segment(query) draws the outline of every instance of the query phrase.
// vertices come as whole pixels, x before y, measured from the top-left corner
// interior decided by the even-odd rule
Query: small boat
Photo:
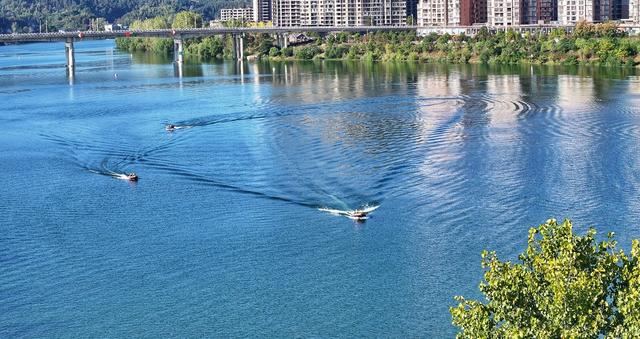
[[[137,174],[133,172],[125,174],[124,173],[124,178],[126,178],[126,180],[134,182],[137,182],[139,178]]]
[[[172,124],[168,124],[165,126],[165,130],[170,132],[175,131],[178,127],[176,125]]]
[[[362,222],[368,219],[368,215],[380,206],[366,206],[360,209],[350,210],[341,210],[326,208],[319,208],[320,211],[328,212],[335,215],[347,217],[348,218],[360,222]]]
[[[345,214],[350,218],[356,220],[363,220],[367,219],[367,216],[368,212],[360,210],[356,210],[348,212]]]

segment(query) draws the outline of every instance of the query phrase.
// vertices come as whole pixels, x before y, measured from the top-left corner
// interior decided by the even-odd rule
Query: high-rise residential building
[[[629,12],[631,5],[626,6],[626,0],[558,0],[558,23],[568,25],[574,24],[580,21],[593,22],[601,22],[620,19],[630,16]]]
[[[472,9],[473,11],[471,16],[472,20],[471,19],[471,24],[482,23],[487,23],[488,19],[488,0],[475,0],[472,4]]]
[[[537,7],[539,0],[523,0],[521,3],[522,23],[536,23],[537,13]]]
[[[628,19],[637,24],[640,24],[640,0],[629,0],[628,13]]]
[[[612,2],[616,0],[594,0],[594,16],[593,21],[598,22],[603,22],[612,19],[613,9]]]
[[[421,0],[418,5],[418,26],[469,26],[475,23],[482,23],[486,22],[486,0]]]
[[[253,0],[253,21],[258,22],[271,21],[272,17],[272,7],[271,0]]]
[[[520,23],[527,24],[532,24],[537,23],[538,14],[538,10],[540,2],[540,0],[524,0],[521,2],[521,6],[522,22]]]
[[[558,0],[537,0],[538,4],[536,7],[536,15],[535,22],[528,22],[532,24],[534,23],[541,22],[548,23],[552,21],[557,21],[558,13]]]
[[[291,27],[300,26],[300,18],[301,0],[272,0],[272,21],[274,26],[283,27]]]
[[[221,9],[220,12],[221,17],[220,20],[223,21],[237,20],[242,21],[253,21],[253,7],[248,7],[246,8],[231,8]]]
[[[615,19],[620,19],[626,10],[622,8],[623,5],[621,0],[558,0],[558,21],[562,24],[574,24],[580,21],[595,22],[602,22]]]
[[[344,27],[361,26],[406,26],[406,0],[273,0],[272,7],[272,19],[274,26],[286,27],[297,26],[340,26]]]
[[[521,23],[525,24],[529,24],[548,23],[552,21],[557,21],[557,16],[558,0],[523,0],[522,5],[522,13],[523,15]]]
[[[595,0],[558,0],[558,23],[565,25],[571,25],[583,20],[588,22],[592,22],[596,21],[596,7]]]
[[[339,26],[335,22],[337,17],[342,18],[344,17],[344,8],[337,3],[337,1],[315,0],[300,0],[301,5],[300,8],[300,26]],[[342,26],[348,26],[343,24]]]
[[[417,21],[417,10],[419,2],[419,0],[406,0],[406,12],[407,20],[410,20],[411,23],[415,25]]]
[[[629,10],[630,4],[629,0],[616,0],[612,2],[612,20],[629,19]]]
[[[448,5],[447,0],[421,0],[419,3],[417,8],[418,12],[418,26],[424,27],[429,26],[444,26],[456,24],[450,21],[449,14]]]
[[[488,0],[487,11],[487,21],[490,26],[511,26],[523,24],[522,15],[522,0]],[[583,0],[574,0],[577,1],[585,1]]]

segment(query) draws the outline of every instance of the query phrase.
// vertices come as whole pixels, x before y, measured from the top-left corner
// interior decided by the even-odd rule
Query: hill
[[[216,18],[220,8],[231,7],[241,7],[250,5],[250,0],[41,0],[37,1],[29,0],[0,0],[0,32],[4,33],[15,32],[30,32],[66,30],[83,30],[88,29],[97,23],[115,22],[127,25],[135,20],[149,18],[163,15],[170,16],[179,11],[190,10],[200,13],[207,20]]]

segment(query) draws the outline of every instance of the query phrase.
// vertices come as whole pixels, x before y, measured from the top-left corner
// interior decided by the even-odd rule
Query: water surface
[[[463,66],[408,64],[227,62],[186,65],[180,73],[165,59],[117,52],[109,40],[77,43],[77,70],[73,82],[65,77],[63,43],[0,46],[0,163],[1,179],[0,222],[0,336],[55,337],[261,336],[266,337],[450,337],[455,334],[448,311],[455,295],[478,297],[480,250],[493,248],[504,258],[513,258],[525,248],[527,229],[551,217],[572,217],[580,231],[593,224],[603,231],[615,231],[625,249],[640,232],[640,80],[633,70]],[[321,208],[345,210],[379,205],[364,224],[323,212]],[[135,170],[141,181],[132,184],[112,176]],[[168,122],[185,128],[170,132],[163,130]]]

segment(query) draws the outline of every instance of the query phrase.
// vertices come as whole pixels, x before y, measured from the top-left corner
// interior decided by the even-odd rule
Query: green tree
[[[480,290],[486,297],[486,303],[457,297],[459,305],[450,309],[454,325],[460,327],[459,338],[582,338],[614,337],[633,338],[640,336],[640,242],[634,239],[630,257],[616,248],[617,244],[611,232],[604,241],[595,242],[596,231],[591,229],[583,236],[573,234],[571,221],[565,220],[562,224],[552,219],[538,227],[530,229],[527,250],[519,256],[519,263],[499,261],[495,252],[482,252],[482,265],[485,270],[484,280],[480,285]]]
[[[203,23],[203,19],[201,14],[191,11],[182,11],[177,13],[174,19],[172,24],[172,28],[178,28],[176,29],[187,28],[195,28],[202,27]]]

